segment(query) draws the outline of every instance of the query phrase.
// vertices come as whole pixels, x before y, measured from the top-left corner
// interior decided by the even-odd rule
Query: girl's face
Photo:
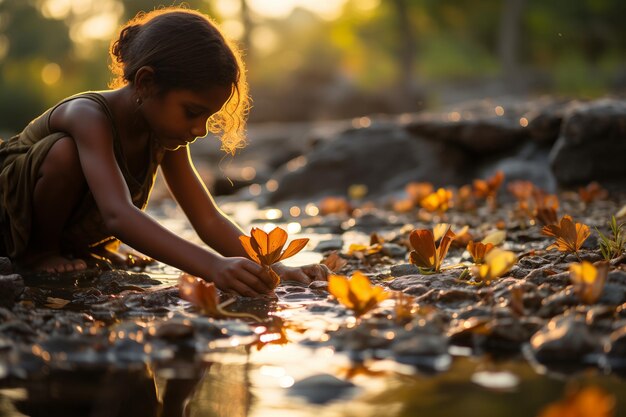
[[[156,138],[157,142],[167,150],[174,150],[193,142],[198,137],[204,137],[207,133],[207,119],[220,110],[231,94],[232,88],[219,86],[197,91],[182,89],[175,89],[159,96],[153,96],[143,102],[142,108],[143,114]]]

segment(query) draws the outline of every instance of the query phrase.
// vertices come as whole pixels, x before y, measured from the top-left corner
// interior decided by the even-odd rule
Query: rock
[[[319,242],[313,251],[320,252],[325,252],[335,250],[342,250],[344,242],[342,238],[335,238],[331,239],[325,240]]]
[[[597,350],[599,346],[599,340],[590,333],[584,317],[579,317],[574,314],[567,314],[555,317],[551,320],[541,329],[533,335],[530,341],[530,347],[536,359],[542,362],[559,361],[565,361],[580,362],[582,357]]]
[[[13,273],[13,267],[9,258],[4,257],[0,257],[0,275],[9,275]]]
[[[341,380],[330,374],[317,374],[295,382],[293,386],[289,388],[288,395],[294,396],[303,397],[309,402],[315,404],[325,404],[333,400],[344,397],[352,392],[356,387],[352,382]]]
[[[397,124],[383,124],[369,128],[353,129],[346,131],[333,140],[328,140],[307,154],[307,164],[293,171],[285,170],[278,171],[275,178],[278,182],[278,189],[266,198],[265,204],[272,204],[289,199],[310,199],[327,195],[345,195],[350,185],[361,184],[367,187],[368,196],[381,195],[392,190],[402,189],[408,181],[432,181],[439,184],[456,183],[460,180],[457,173],[458,164],[453,158],[453,152],[445,149],[437,144],[413,137]]]
[[[602,99],[578,106],[568,113],[563,123],[561,133],[550,154],[550,163],[557,181],[562,185],[570,185],[585,184],[595,180],[613,180],[626,178],[626,165],[623,160],[626,153],[626,100],[608,99]]]
[[[442,114],[421,114],[407,124],[407,130],[412,134],[453,144],[467,151],[480,154],[488,152],[507,150],[520,144],[528,137],[528,132],[520,123],[520,118],[524,111],[514,106],[501,106],[504,113],[500,115],[496,114],[498,103],[485,100],[481,102],[467,103],[457,110]]]
[[[24,290],[24,282],[21,276],[17,274],[11,274],[9,275],[0,275],[0,307],[11,308],[14,304],[17,298],[21,295]]]
[[[581,104],[577,101],[558,101],[547,105],[537,110],[532,110],[526,115],[529,122],[527,129],[532,140],[538,143],[552,145],[558,138],[565,115],[570,112],[575,108]]]
[[[394,258],[401,258],[405,256],[407,252],[407,248],[403,246],[397,244],[389,243],[383,243],[382,247],[382,251],[383,255],[388,256]]]
[[[391,266],[390,271],[391,276],[396,277],[400,277],[408,275],[415,275],[420,274],[420,270],[417,266],[413,264],[408,263],[406,264],[399,264]]]

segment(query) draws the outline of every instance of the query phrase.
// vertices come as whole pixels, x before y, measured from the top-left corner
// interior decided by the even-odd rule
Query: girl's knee
[[[59,139],[53,144],[45,158],[40,170],[40,178],[50,177],[55,178],[62,178],[66,181],[71,181],[75,183],[81,183],[85,181],[84,176],[80,162],[78,150],[75,142],[71,136],[66,136]]]

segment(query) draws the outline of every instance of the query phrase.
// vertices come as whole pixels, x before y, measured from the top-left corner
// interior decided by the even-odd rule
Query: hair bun
[[[110,52],[117,62],[121,63],[123,62],[127,62],[128,52],[134,40],[141,29],[141,25],[131,25],[126,27],[121,31],[117,40],[112,44]]]

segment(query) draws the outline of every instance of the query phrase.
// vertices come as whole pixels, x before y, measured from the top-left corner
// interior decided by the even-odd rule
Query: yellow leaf
[[[609,262],[598,262],[597,267],[586,260],[581,263],[577,263],[571,264],[569,269],[570,277],[575,292],[582,301],[587,304],[593,304],[600,298],[607,278],[609,266]]]
[[[486,255],[484,260],[484,264],[478,265],[472,268],[472,273],[477,281],[479,281],[488,284],[507,273],[517,262],[517,256],[512,252],[495,248]]]
[[[490,243],[494,246],[497,246],[501,244],[505,241],[506,237],[507,236],[506,231],[500,230],[498,230],[491,233],[490,233],[482,239],[481,243],[485,244],[485,245]]]
[[[436,192],[430,194],[422,199],[420,203],[422,207],[429,211],[446,212],[451,205],[452,195],[452,191],[443,188],[439,188]]]
[[[355,316],[359,317],[375,307],[381,301],[389,297],[389,293],[379,286],[372,286],[368,278],[360,272],[356,271],[349,280],[346,276],[334,275],[329,275],[329,281],[328,290],[341,304],[354,311]]]

